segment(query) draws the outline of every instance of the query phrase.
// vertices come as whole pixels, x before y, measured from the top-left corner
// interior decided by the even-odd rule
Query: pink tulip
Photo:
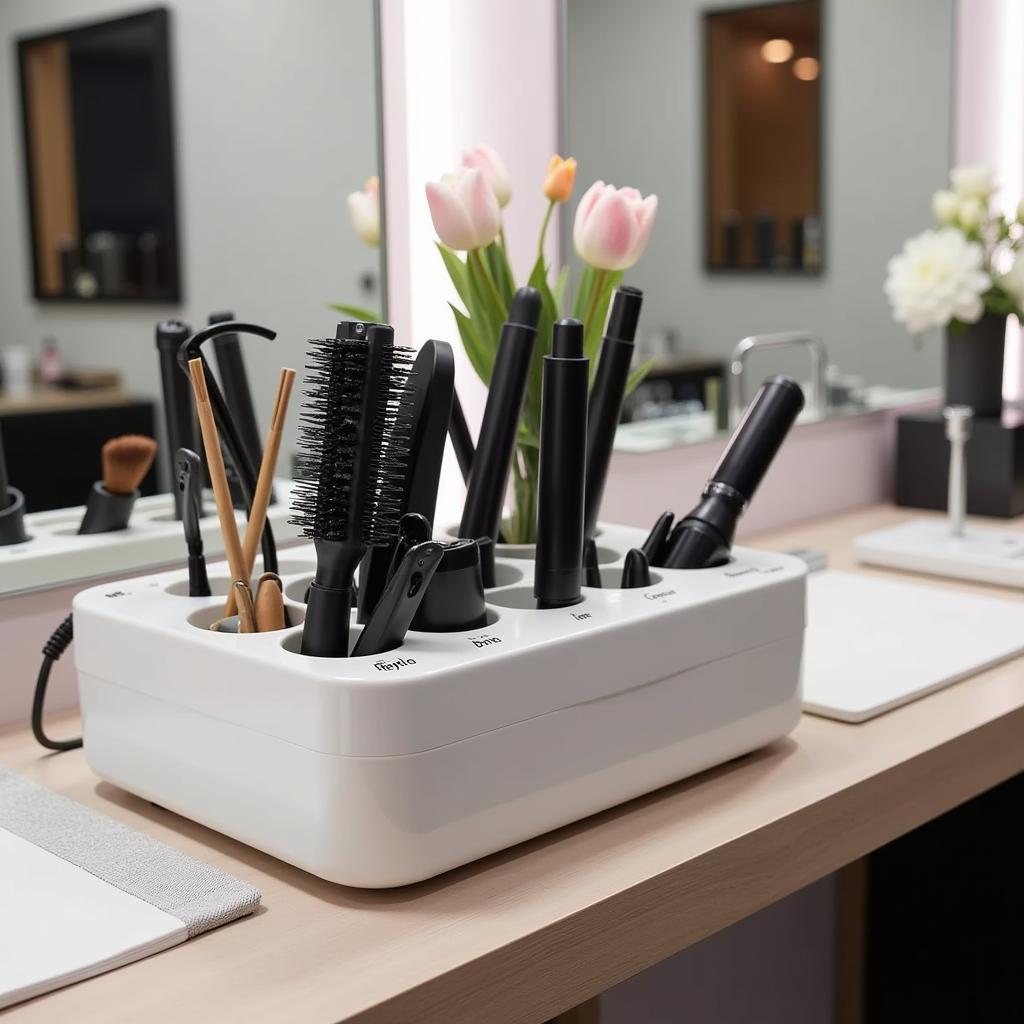
[[[574,226],[574,241],[577,252],[583,261],[597,269],[611,271],[627,269],[635,264],[645,249],[652,230],[657,208],[657,196],[652,194],[645,198],[634,188],[616,188],[598,180],[583,195],[577,209]]]
[[[499,206],[503,208],[508,205],[512,194],[511,180],[504,162],[492,148],[482,143],[462,154],[462,167],[481,169],[496,198]]]
[[[496,198],[482,171],[475,168],[463,168],[455,172],[442,176],[441,182],[427,182],[426,192],[434,227],[441,242],[450,249],[464,251],[476,249],[489,245],[496,237],[501,226],[500,212]]]
[[[367,245],[375,247],[380,244],[380,220],[379,179],[375,176],[367,180],[363,190],[354,192],[347,196],[347,205],[351,224],[358,237]]]

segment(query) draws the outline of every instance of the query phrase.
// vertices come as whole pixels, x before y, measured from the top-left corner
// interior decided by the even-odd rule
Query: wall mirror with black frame
[[[943,355],[939,337],[914,340],[894,318],[883,291],[887,263],[911,236],[933,223],[931,195],[947,185],[953,153],[957,0],[638,0],[564,0],[563,153],[577,157],[581,182],[599,178],[659,196],[657,218],[647,249],[626,279],[646,292],[638,346],[656,364],[629,404],[617,444],[625,450],[646,451],[709,438],[726,429],[736,394],[774,371],[788,373],[811,385],[813,355],[820,352],[822,405],[806,415],[841,415],[904,404],[937,394]],[[820,340],[748,353],[740,387],[729,377],[735,349],[747,337],[786,333],[811,334]],[[571,251],[572,224],[562,232]]]
[[[37,299],[163,301],[180,299],[170,73],[166,8],[18,39],[20,95],[32,248],[33,290]]]
[[[386,319],[385,255],[381,242],[379,80],[376,0],[259,0],[165,0],[157,10],[138,0],[5,0],[0,6],[0,146],[10,157],[0,162],[0,365],[0,422],[10,482],[24,492],[30,513],[81,504],[100,475],[100,445],[118,433],[150,433],[160,442],[155,471],[144,483],[143,493],[170,488],[170,451],[164,443],[164,405],[155,332],[158,322],[178,318],[197,331],[220,313],[276,330],[276,340],[240,336],[259,441],[266,436],[281,366],[304,370],[308,338],[333,335],[342,303]],[[301,400],[297,387],[290,403],[278,474],[290,477]]]

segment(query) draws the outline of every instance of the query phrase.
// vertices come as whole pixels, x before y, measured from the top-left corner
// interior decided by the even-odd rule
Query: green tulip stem
[[[603,293],[605,289],[608,271],[604,269],[596,269],[596,275],[590,297],[587,313],[584,319],[584,329],[588,330],[600,304]]]
[[[552,214],[557,201],[551,200],[544,216],[541,227],[538,248],[538,259],[543,259],[546,234]]]
[[[504,315],[506,307],[499,294],[494,281],[480,254],[480,249],[469,250],[468,258],[475,261],[479,272],[486,284],[494,304],[495,309]]]

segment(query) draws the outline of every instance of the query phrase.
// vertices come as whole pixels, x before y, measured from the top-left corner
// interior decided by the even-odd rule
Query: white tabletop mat
[[[1024,602],[971,594],[954,590],[836,571],[813,572],[808,578],[808,625],[805,644],[803,687],[804,711],[851,722],[861,722],[971,675],[1024,651]]]

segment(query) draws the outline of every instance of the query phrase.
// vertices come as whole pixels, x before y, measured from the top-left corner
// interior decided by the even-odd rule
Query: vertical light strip
[[[1001,183],[1000,205],[1012,216],[1024,188],[1024,63],[1021,59],[1021,45],[1024,40],[1024,5],[1018,0],[1003,0],[1000,4],[1000,79],[996,98],[999,105],[996,179]],[[1024,396],[1024,356],[1021,326],[1012,319],[1007,324],[1003,392],[1006,400],[1019,402]]]

